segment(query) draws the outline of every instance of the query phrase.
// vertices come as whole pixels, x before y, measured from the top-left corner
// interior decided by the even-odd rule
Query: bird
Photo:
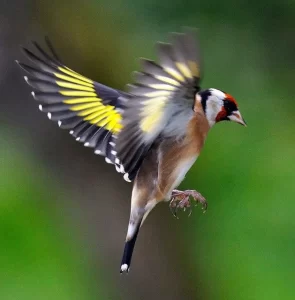
[[[191,208],[192,203],[201,203],[203,210],[207,209],[207,201],[198,191],[192,190],[181,191],[176,189],[179,185],[200,154],[209,131],[215,124],[224,121],[232,121],[247,126],[239,110],[237,102],[233,96],[221,90],[213,88],[201,89],[200,84],[203,74],[198,29],[185,27],[181,33],[170,33],[170,43],[156,42],[157,62],[144,58],[140,59],[141,71],[133,74],[133,84],[128,84],[125,92],[92,80],[67,67],[58,57],[49,39],[45,38],[48,50],[44,50],[38,43],[32,42],[35,52],[23,47],[22,50],[33,65],[15,61],[26,72],[25,81],[33,88],[32,95],[39,106],[39,110],[46,114],[49,119],[57,123],[60,128],[65,129],[79,142],[94,149],[94,153],[105,157],[106,162],[113,165],[126,181],[133,182],[130,215],[122,260],[119,273],[128,273],[135,244],[139,231],[149,213],[159,202],[170,202],[171,211],[175,216],[178,209]]]

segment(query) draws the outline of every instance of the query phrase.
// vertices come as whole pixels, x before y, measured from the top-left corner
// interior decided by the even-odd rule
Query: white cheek
[[[222,107],[222,100],[221,100],[214,96],[212,96],[210,100],[209,98],[207,102],[206,116],[210,126],[213,126],[215,123],[216,118]]]

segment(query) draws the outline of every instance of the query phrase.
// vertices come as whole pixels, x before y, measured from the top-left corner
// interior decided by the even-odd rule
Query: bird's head
[[[230,95],[226,93],[216,89],[211,88],[206,90],[199,92],[197,97],[201,103],[203,109],[210,126],[212,127],[215,123],[222,121],[233,121],[242,125],[247,126],[239,111],[237,103],[235,99]]]

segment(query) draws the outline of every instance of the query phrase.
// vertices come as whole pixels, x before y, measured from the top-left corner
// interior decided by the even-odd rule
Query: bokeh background
[[[295,175],[294,77],[295,63],[295,1],[209,1],[183,0],[157,1],[130,0],[48,1],[0,0],[0,264],[0,300],[49,299],[61,300],[116,299],[156,299],[250,300],[294,299],[295,255]],[[139,68],[137,57],[155,58],[153,45],[156,40],[167,41],[167,32],[179,31],[183,25],[199,27],[205,68],[203,88],[216,87],[234,95],[248,124],[248,128],[225,122],[214,127],[210,133],[203,152],[180,187],[198,189],[208,199],[209,207],[206,215],[197,207],[190,218],[181,213],[179,221],[172,216],[166,204],[159,205],[149,217],[142,229],[135,250],[131,272],[126,276],[120,276],[119,267],[129,214],[131,185],[125,182],[103,158],[93,155],[92,150],[84,148],[40,113],[30,94],[30,89],[25,83],[14,59],[25,60],[19,48],[20,44],[29,46],[32,39],[42,43],[45,34],[50,37],[60,57],[71,68],[102,83],[121,89],[131,80],[130,72]]]

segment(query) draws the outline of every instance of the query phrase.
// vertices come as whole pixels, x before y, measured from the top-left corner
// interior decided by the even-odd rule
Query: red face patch
[[[222,107],[221,111],[217,114],[216,118],[216,122],[218,122],[226,119],[227,115],[227,113],[224,107]]]

